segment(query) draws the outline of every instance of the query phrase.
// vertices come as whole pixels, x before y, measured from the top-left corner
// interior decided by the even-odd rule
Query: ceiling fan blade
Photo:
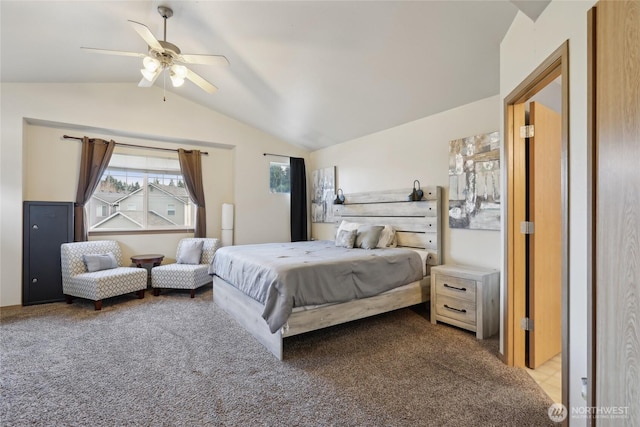
[[[141,80],[138,85],[140,87],[151,87],[162,72],[164,70],[160,67],[155,73],[151,81],[147,80],[144,76]]]
[[[229,61],[225,56],[219,55],[188,54],[180,54],[178,60],[181,62],[192,64],[215,65],[222,65],[229,66]]]
[[[160,43],[151,32],[148,27],[141,23],[135,21],[129,20],[129,21],[133,28],[142,38],[146,42],[149,47],[157,50],[164,53],[164,49]]]
[[[191,81],[202,89],[211,94],[217,91],[218,89],[217,87],[207,81],[199,75],[187,68],[186,78]]]
[[[141,53],[124,51],[111,50],[94,48],[86,47],[82,47],[80,48],[87,51],[87,52],[103,54],[117,55],[124,56],[141,57],[145,57],[146,55]]]

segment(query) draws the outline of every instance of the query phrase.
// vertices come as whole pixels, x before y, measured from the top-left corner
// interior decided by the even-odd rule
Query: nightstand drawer
[[[436,307],[436,311],[439,316],[445,316],[449,318],[458,320],[472,325],[476,325],[476,308],[475,303],[455,298],[439,295],[437,299]]]
[[[450,296],[450,297],[463,299],[475,303],[476,299],[476,282],[473,280],[465,279],[446,275],[438,274],[436,277],[436,291],[438,295]]]

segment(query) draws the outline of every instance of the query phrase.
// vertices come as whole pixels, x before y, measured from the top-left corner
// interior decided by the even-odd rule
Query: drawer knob
[[[465,313],[468,311],[465,309],[459,309],[452,307],[451,307],[446,304],[444,304],[444,307],[447,309],[457,312],[461,313]]]
[[[467,289],[463,287],[463,288],[452,286],[446,283],[445,282],[444,287],[458,291],[462,292],[466,292]]]

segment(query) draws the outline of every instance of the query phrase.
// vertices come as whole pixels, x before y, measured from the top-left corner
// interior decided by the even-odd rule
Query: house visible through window
[[[193,227],[196,209],[188,195],[177,157],[172,158],[141,156],[114,153],[88,205],[90,231],[113,230],[117,231],[146,230],[185,229]]]
[[[290,167],[289,163],[279,162],[270,162],[270,189],[271,193],[290,193]]]
[[[99,204],[96,209],[96,216],[99,217],[105,217],[108,215],[108,211],[107,206],[103,204]]]

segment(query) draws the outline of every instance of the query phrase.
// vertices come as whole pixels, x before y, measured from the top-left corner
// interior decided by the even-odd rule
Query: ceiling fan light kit
[[[148,82],[152,82],[156,79],[158,74],[159,74],[159,71],[150,71],[146,69],[142,69],[140,70],[143,77],[143,78],[147,80]]]
[[[156,59],[149,56],[145,56],[143,60],[143,63],[144,69],[152,73],[153,73],[161,66],[160,62]]]
[[[183,85],[186,77],[188,76],[187,67],[175,64],[171,66],[170,78],[174,87],[179,87]]]
[[[148,46],[148,54],[90,48],[81,48],[90,52],[117,55],[143,57],[142,63],[143,67],[140,71],[143,77],[137,86],[144,87],[150,87],[164,70],[168,68],[171,81],[174,87],[181,87],[184,83],[185,79],[189,80],[202,89],[209,93],[214,93],[218,88],[193,71],[182,64],[225,65],[229,65],[227,58],[221,55],[182,54],[180,49],[174,44],[166,41],[166,29],[167,19],[173,15],[173,10],[165,6],[158,6],[157,10],[164,20],[164,41],[157,40],[146,25],[133,21],[128,21]]]

